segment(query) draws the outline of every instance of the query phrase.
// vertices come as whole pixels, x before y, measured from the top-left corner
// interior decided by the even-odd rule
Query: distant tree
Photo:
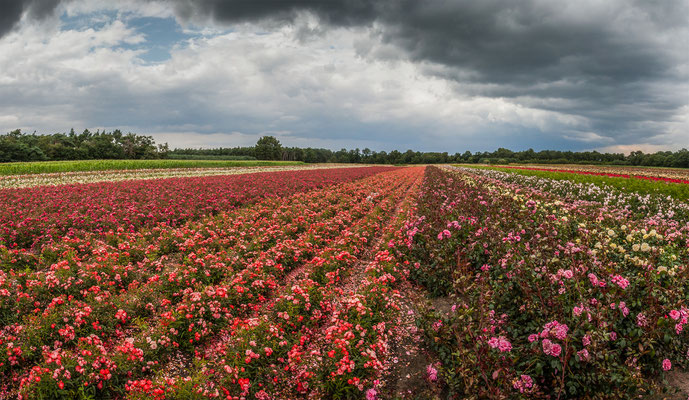
[[[371,158],[371,162],[377,164],[385,164],[389,163],[388,160],[388,156],[387,152],[383,151],[379,152],[373,152]]]
[[[145,159],[158,158],[157,150],[153,138],[149,136],[142,136],[131,133],[126,134],[120,140],[125,157],[129,159]]]
[[[39,161],[46,160],[47,158],[43,151],[33,143],[35,138],[27,139],[27,135],[22,134],[21,130],[17,129],[5,135],[0,136],[0,162],[27,161]]]
[[[402,154],[397,150],[392,150],[388,155],[387,159],[387,163],[393,164],[397,164],[403,162],[402,159]]]
[[[368,148],[364,148],[362,151],[362,161],[366,163],[370,163],[371,161],[372,151]]]
[[[361,155],[360,150],[361,149],[357,148],[354,150],[350,150],[348,153],[348,162],[351,163],[360,163],[361,161]]]
[[[160,158],[168,158],[169,152],[169,146],[167,142],[166,143],[157,145],[157,151]]]
[[[340,149],[340,150],[333,153],[332,156],[329,161],[331,162],[342,163],[349,163],[349,152],[344,148]]]
[[[69,132],[42,135],[23,133],[18,129],[0,136],[0,162],[95,159],[119,159],[182,158],[202,159],[206,158],[235,159],[253,159],[303,161],[309,163],[341,162],[345,163],[404,164],[427,164],[460,162],[501,164],[512,163],[542,163],[546,164],[571,163],[629,165],[689,168],[689,152],[686,148],[675,152],[667,151],[646,154],[641,151],[635,151],[626,156],[621,153],[601,153],[597,151],[578,152],[553,150],[543,150],[536,152],[532,149],[514,152],[504,147],[491,152],[458,152],[454,154],[407,150],[404,154],[395,149],[389,153],[373,151],[367,148],[349,150],[344,148],[335,152],[329,149],[315,148],[282,147],[279,141],[270,135],[259,139],[255,146],[207,149],[178,149],[170,150],[167,144],[157,145],[151,136],[145,136],[132,133],[124,134],[118,129],[111,132],[100,131],[92,132],[87,129],[78,135],[72,128]]]
[[[511,150],[504,148],[500,147],[502,148],[498,148],[493,154],[493,157],[505,159],[513,158],[514,154]]]
[[[304,152],[304,161],[307,163],[314,163],[318,162],[318,156],[316,150],[312,148],[306,148]]]
[[[410,149],[409,148],[406,152],[401,155],[400,162],[404,164],[412,163],[413,160],[417,153]]]
[[[683,148],[677,152],[674,158],[673,167],[678,167],[689,168],[689,151],[685,148]]]
[[[278,139],[272,136],[262,136],[257,142],[255,148],[255,155],[257,159],[262,160],[280,160],[282,156],[282,147]]]

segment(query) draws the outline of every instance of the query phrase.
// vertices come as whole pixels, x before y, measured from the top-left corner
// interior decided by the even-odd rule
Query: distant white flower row
[[[10,176],[0,177],[0,189],[35,187],[36,186],[57,185],[81,183],[90,183],[112,181],[159,179],[178,177],[186,177],[245,174],[250,173],[315,169],[340,168],[344,165],[336,164],[315,164],[311,165],[277,166],[243,167],[213,168],[195,168],[161,169],[121,170],[54,173]],[[346,167],[352,167],[365,166],[351,164]]]

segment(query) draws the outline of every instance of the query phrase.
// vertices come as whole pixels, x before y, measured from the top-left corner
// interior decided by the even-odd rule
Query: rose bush
[[[429,166],[421,191],[417,213],[405,226],[406,243],[400,243],[396,249],[415,265],[411,277],[437,295],[451,296],[455,304],[449,312],[432,312],[422,321],[431,344],[441,359],[440,374],[453,396],[476,395],[483,397],[575,398],[595,396],[625,398],[659,391],[657,378],[670,368],[686,367],[689,344],[685,327],[689,313],[685,301],[688,288],[687,221],[634,212],[622,203],[606,204],[573,200],[569,197],[502,180],[502,175],[465,169],[443,170]]]
[[[398,225],[387,225],[410,187],[420,179],[422,169],[399,169],[360,180],[279,198],[272,197],[251,205],[172,227],[165,224],[130,232],[88,233],[45,243],[39,255],[20,249],[3,248],[0,278],[0,308],[2,315],[0,366],[4,397],[41,398],[111,397],[118,398],[176,398],[254,395],[263,396],[267,393],[319,393],[323,396],[359,398],[365,389],[372,388],[384,369],[387,334],[383,323],[394,309],[393,269],[369,266],[362,283],[350,292],[343,287],[368,251],[379,235],[398,231]],[[330,387],[318,377],[333,376],[340,382]],[[309,358],[333,352],[333,357]],[[385,261],[384,252],[376,260]]]

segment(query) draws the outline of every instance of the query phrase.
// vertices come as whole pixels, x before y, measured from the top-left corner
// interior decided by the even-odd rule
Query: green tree
[[[282,155],[282,147],[278,139],[272,136],[262,136],[257,142],[255,148],[255,154],[257,159],[262,160],[280,160]]]

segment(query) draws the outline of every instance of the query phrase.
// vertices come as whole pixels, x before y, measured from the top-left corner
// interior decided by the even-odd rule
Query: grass
[[[214,168],[237,167],[270,166],[279,166],[300,165],[304,162],[286,161],[269,161],[253,160],[249,161],[231,160],[158,160],[88,160],[66,161],[28,162],[0,163],[0,176],[33,174],[87,171],[124,170],[149,169],[192,168]]]
[[[604,184],[627,193],[651,194],[669,196],[677,200],[684,201],[689,200],[689,184],[669,183],[661,181],[651,181],[643,179],[614,177],[591,175],[585,175],[573,173],[526,170],[485,166],[468,165],[463,164],[457,166],[479,169],[489,169],[528,176],[535,176],[558,180],[566,180],[578,183],[593,183],[599,185]]]

